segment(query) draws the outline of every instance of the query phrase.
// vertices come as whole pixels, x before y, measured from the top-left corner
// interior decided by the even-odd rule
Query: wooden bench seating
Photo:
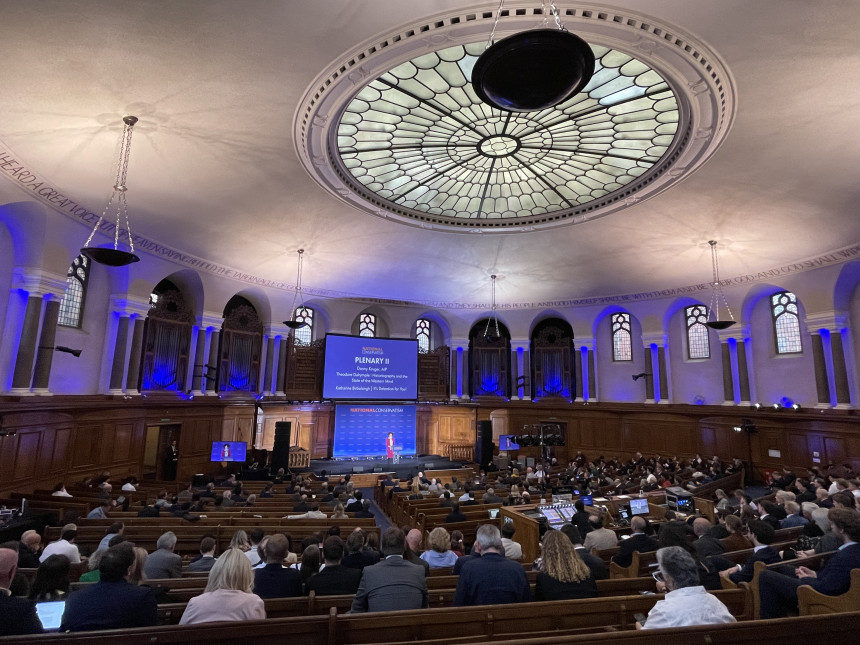
[[[609,629],[630,630],[634,622],[633,613],[647,613],[662,595],[638,595],[595,599],[470,607],[442,607],[413,611],[383,612],[372,614],[340,614],[337,609],[330,609],[327,614],[280,618],[274,617],[281,610],[287,611],[290,604],[309,604],[308,598],[266,601],[267,609],[272,608],[272,617],[263,621],[194,625],[185,627],[168,625],[150,628],[0,638],[0,644],[25,643],[110,643],[121,642],[125,645],[151,645],[155,643],[190,643],[203,642],[213,645],[239,642],[268,643],[283,643],[285,638],[303,645],[367,644],[372,643],[401,643],[415,641],[434,641],[438,643],[480,642],[506,637],[519,639],[540,633],[597,635]],[[743,610],[749,603],[746,592],[739,589],[715,593],[735,613],[744,618]],[[346,597],[326,597],[315,600],[314,612],[321,612],[326,605],[337,607]]]
[[[753,614],[755,618],[760,618],[760,607],[759,578],[762,572],[766,570],[776,570],[787,567],[791,568],[802,565],[812,569],[819,569],[827,559],[837,551],[830,551],[813,555],[813,556],[766,565],[761,562],[756,562],[754,566],[754,575],[751,583],[740,583],[739,587],[747,587],[751,590],[753,605]]]
[[[851,571],[851,582],[849,590],[845,593],[837,596],[830,596],[822,594],[816,591],[809,585],[802,585],[797,589],[799,615],[806,616],[855,611],[860,607],[860,567]]]

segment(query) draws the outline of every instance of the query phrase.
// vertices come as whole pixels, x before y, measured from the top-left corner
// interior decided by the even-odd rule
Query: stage
[[[420,471],[457,469],[464,467],[465,462],[455,461],[436,455],[421,455],[409,458],[402,458],[396,463],[390,463],[385,457],[366,459],[311,459],[309,469],[293,470],[293,472],[312,472],[319,475],[324,469],[327,475],[388,473],[392,473],[393,478],[406,479],[415,475]]]

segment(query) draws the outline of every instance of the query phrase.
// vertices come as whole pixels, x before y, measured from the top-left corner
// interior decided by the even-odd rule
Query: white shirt
[[[68,493],[65,489],[61,489],[61,490],[52,492],[52,496],[68,497],[72,497],[72,495]]]
[[[703,586],[695,586],[678,589],[667,593],[663,600],[658,601],[648,614],[646,622],[642,629],[652,629],[698,625],[732,623],[736,621],[724,604],[715,596],[707,592]]]
[[[44,562],[49,556],[56,554],[65,555],[69,560],[73,564],[81,562],[79,550],[77,546],[65,540],[61,539],[47,545],[39,558],[40,562]]]
[[[459,497],[458,500],[460,502],[464,502],[469,500],[470,499],[470,495],[467,493],[465,493]]]
[[[256,566],[261,560],[257,547],[253,546],[249,551],[244,552],[246,556],[250,562],[252,567]]]
[[[504,554],[506,558],[516,560],[522,558],[522,549],[520,544],[508,538],[502,538],[501,542],[504,548]]]
[[[129,483],[125,483],[121,488],[122,491],[129,492],[136,492],[136,488],[133,484]]]

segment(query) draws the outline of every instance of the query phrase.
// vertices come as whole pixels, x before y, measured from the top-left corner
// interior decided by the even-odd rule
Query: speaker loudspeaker
[[[278,469],[283,468],[287,470],[289,466],[289,450],[291,443],[291,422],[287,421],[284,421],[275,423],[275,434],[271,460],[271,467],[276,473]]]
[[[493,453],[492,432],[492,421],[479,421],[478,424],[475,451],[475,460],[481,468],[486,468],[492,460]]]

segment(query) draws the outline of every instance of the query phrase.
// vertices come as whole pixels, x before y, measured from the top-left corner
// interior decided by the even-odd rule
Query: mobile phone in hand
[[[644,614],[640,613],[634,613],[634,618],[640,625],[644,626],[646,622],[647,618]]]

